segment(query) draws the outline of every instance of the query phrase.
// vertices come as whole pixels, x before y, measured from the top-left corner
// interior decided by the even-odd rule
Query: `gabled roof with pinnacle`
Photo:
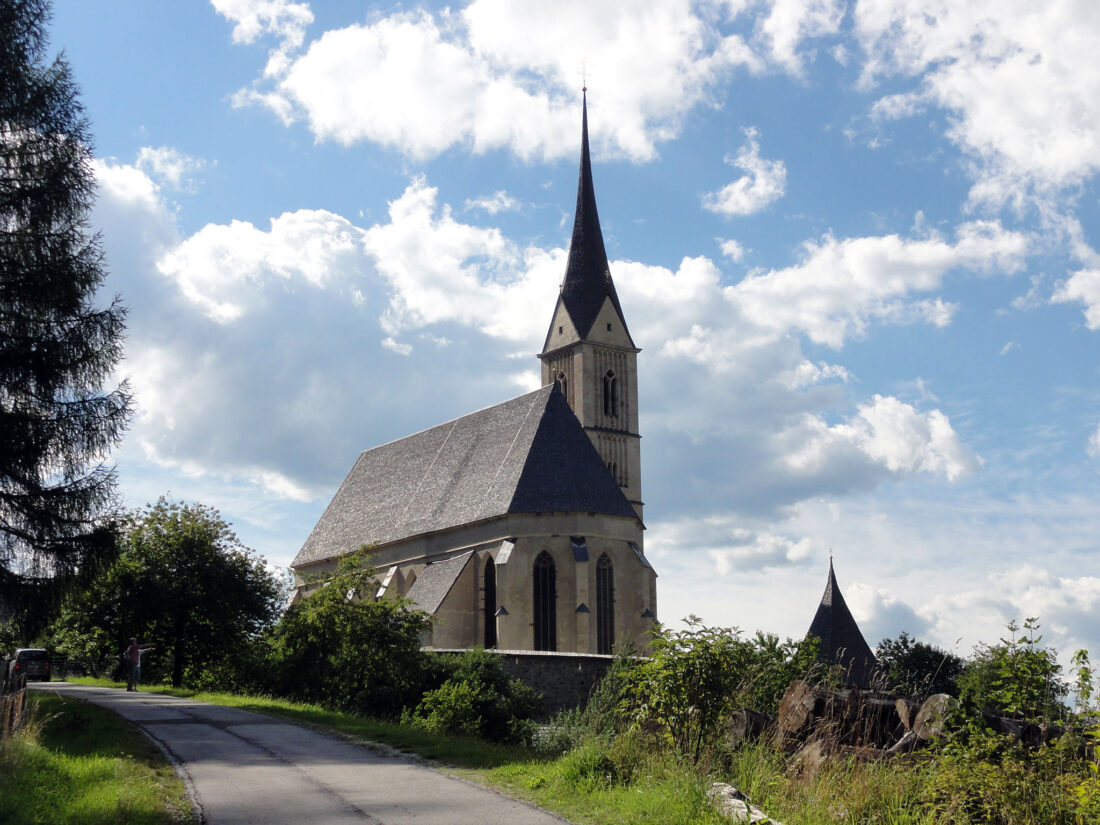
[[[564,303],[579,336],[583,339],[588,335],[606,299],[610,299],[626,329],[625,321],[610,272],[597,210],[592,177],[587,124],[587,105],[585,88],[582,110],[582,146],[575,219],[565,275],[561,287],[559,302]]]
[[[637,519],[636,514],[555,384],[362,453],[293,561],[295,567],[341,556],[367,545],[381,545],[511,514],[589,512]]]
[[[450,592],[458,578],[472,557],[474,551],[468,551],[458,556],[440,561],[430,562],[425,566],[406,595],[415,606],[433,616]]]
[[[820,604],[807,634],[816,636],[820,639],[819,659],[827,665],[840,665],[844,671],[844,677],[849,684],[858,687],[869,687],[877,665],[877,661],[849,609],[837,583],[831,557],[826,587]]]

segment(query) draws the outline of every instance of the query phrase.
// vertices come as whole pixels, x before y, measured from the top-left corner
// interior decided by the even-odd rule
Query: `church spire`
[[[587,124],[587,104],[585,87],[582,111],[582,145],[575,219],[565,275],[561,287],[561,298],[580,337],[586,338],[606,299],[610,299],[625,329],[625,321],[610,273],[597,210],[592,177]]]
[[[585,91],[582,119],[582,146],[575,220],[565,274],[541,355],[543,385],[555,382],[602,457],[610,473],[642,519],[640,441],[638,427],[637,348],[631,339],[610,273],[594,196],[587,124],[587,96]]]

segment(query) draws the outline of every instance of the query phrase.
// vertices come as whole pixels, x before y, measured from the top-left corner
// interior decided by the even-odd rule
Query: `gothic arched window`
[[[564,371],[559,371],[555,376],[554,381],[563,396],[568,401],[569,400],[568,393],[568,380]]]
[[[497,643],[496,626],[496,585],[495,562],[491,556],[487,556],[485,566],[483,581],[484,604],[483,608],[484,626],[484,645],[486,649],[494,648]]]
[[[615,373],[609,369],[603,378],[603,402],[604,414],[611,417],[618,417],[617,379]]]
[[[556,651],[556,570],[553,560],[547,551],[542,551],[535,560],[533,578],[533,600],[534,650]]]
[[[614,592],[613,567],[610,559],[607,554],[603,552],[598,561],[596,567],[596,623],[597,637],[596,652],[600,654],[612,654],[615,636],[614,623]]]

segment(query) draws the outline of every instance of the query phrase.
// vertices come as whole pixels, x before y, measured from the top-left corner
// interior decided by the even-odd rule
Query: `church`
[[[644,553],[636,346],[631,337],[610,273],[595,201],[589,150],[586,97],[583,101],[580,169],[575,217],[566,270],[540,356],[542,388],[361,453],[294,560],[295,600],[309,595],[340,558],[366,547],[378,572],[376,598],[405,597],[432,617],[426,647],[448,649],[481,646],[506,650],[609,654],[620,641],[643,647],[656,620],[656,573]]]

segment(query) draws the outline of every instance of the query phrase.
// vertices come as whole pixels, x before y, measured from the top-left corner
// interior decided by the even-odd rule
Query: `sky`
[[[164,495],[214,506],[270,564],[288,566],[359,452],[537,388],[540,351],[564,269],[577,185],[582,85],[587,85],[595,190],[612,273],[639,355],[645,547],[658,573],[658,618],[671,625],[693,613],[707,624],[802,637],[822,595],[831,551],[842,591],[870,644],[903,631],[962,655],[1005,636],[1008,621],[1038,616],[1045,640],[1067,656],[1084,646],[1100,656],[1100,73],[1094,70],[1100,7],[1094,0],[556,0],[478,0],[450,5],[274,0],[55,0],[50,45],[68,57],[92,126],[99,195],[90,223],[102,236],[108,272],[101,299],[120,293],[129,310],[125,361],[138,411],[115,460],[125,503],[136,508]]]

